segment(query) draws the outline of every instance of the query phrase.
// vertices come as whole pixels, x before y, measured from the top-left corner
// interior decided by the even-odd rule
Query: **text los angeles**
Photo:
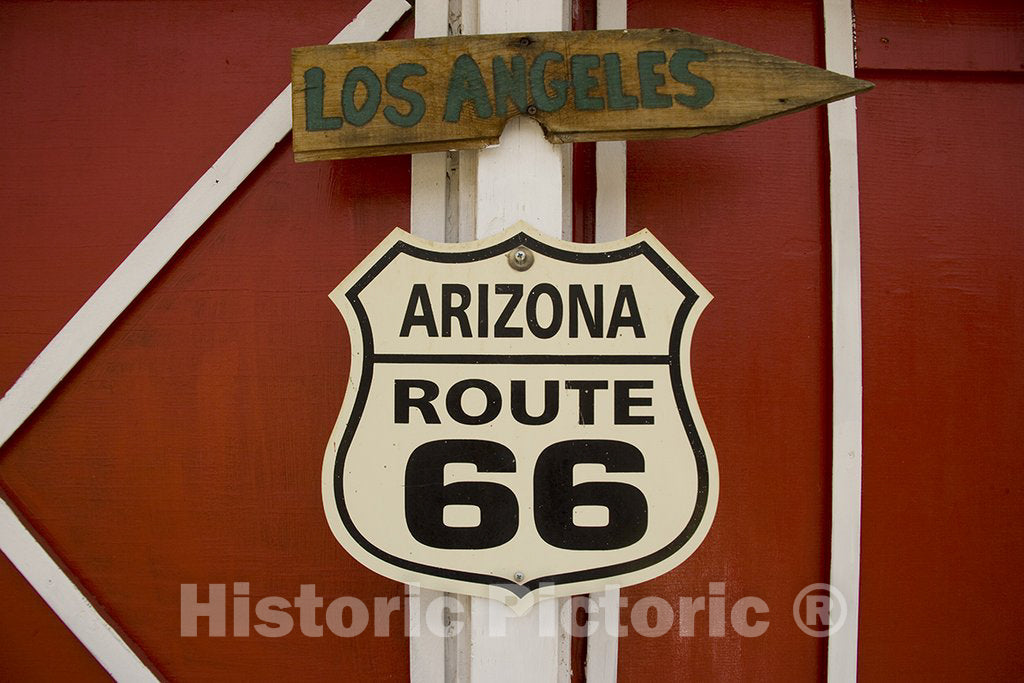
[[[658,109],[680,106],[696,109],[704,108],[715,98],[713,84],[689,70],[692,63],[707,61],[707,53],[693,48],[682,48],[669,53],[657,50],[640,51],[635,54],[637,92],[630,92],[624,85],[622,56],[618,53],[570,55],[565,71],[566,56],[556,51],[544,51],[535,56],[530,63],[521,55],[494,55],[490,64],[492,88],[484,77],[480,64],[469,54],[460,54],[451,64],[443,111],[429,112],[433,120],[458,123],[468,103],[478,119],[504,118],[517,112],[556,112],[568,106],[581,113],[614,110]],[[417,125],[428,113],[428,100],[416,88],[415,79],[429,75],[425,65],[407,62],[395,65],[382,74],[363,64],[351,68],[340,83],[327,84],[323,68],[313,66],[304,72],[306,131],[338,130],[346,123],[359,127],[370,123],[380,112],[391,125],[406,128]],[[325,116],[324,102],[329,86],[339,94],[342,116]],[[664,92],[668,78],[686,87],[687,92]],[[564,72],[569,78],[555,77]]]

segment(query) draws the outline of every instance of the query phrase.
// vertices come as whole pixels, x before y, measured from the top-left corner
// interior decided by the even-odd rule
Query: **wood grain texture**
[[[715,296],[696,327],[691,355],[696,394],[720,463],[721,495],[713,527],[699,550],[679,568],[646,584],[622,589],[629,606],[619,616],[630,632],[619,643],[619,680],[633,682],[770,680],[821,681],[825,670],[826,642],[800,633],[791,616],[792,601],[805,585],[828,581],[831,439],[830,326],[827,171],[823,110],[813,110],[728,134],[684,140],[627,143],[627,228],[650,228]],[[812,63],[822,60],[820,3],[740,1],[721,4],[642,2],[629,4],[630,26],[671,23]],[[661,637],[645,637],[632,624],[630,609],[646,596],[665,599],[674,611],[673,627]],[[729,609],[744,595],[762,598],[771,610],[766,616],[770,628],[760,637],[744,637],[731,628]],[[712,583],[724,583],[725,622],[722,636],[712,634],[709,601]],[[693,635],[681,634],[680,600],[703,598],[705,609],[695,614]]]
[[[1021,352],[1024,335],[1024,192],[1024,137],[1020,123],[1024,105],[1024,82],[979,74],[955,78],[921,72],[884,75],[878,72],[878,101],[862,103],[859,114],[862,203],[865,416],[860,655],[862,680],[897,678],[925,680],[1020,680],[1024,667],[1019,630],[1010,616],[1024,612],[1019,575],[1024,559],[1024,422],[1024,357]],[[974,120],[970,135],[949,135],[950,122]],[[985,117],[975,119],[978,102],[985,102]]]
[[[73,680],[85,682],[110,682],[110,677],[88,651],[74,636],[5,556],[0,553],[0,593],[4,598],[4,608],[0,622],[0,672],[6,680],[26,682],[52,680]]]
[[[301,583],[315,583],[325,599],[348,595],[369,601],[401,595],[401,587],[362,570],[337,547],[323,521],[317,485],[325,440],[340,404],[348,357],[343,324],[325,295],[383,233],[407,220],[408,160],[396,157],[368,168],[359,162],[296,167],[287,144],[278,147],[86,358],[84,363],[0,453],[0,480],[14,503],[110,615],[170,679],[254,680],[265,678],[406,680],[409,667],[400,611],[391,615],[391,637],[292,637],[182,638],[179,632],[179,584],[250,582],[252,595],[295,597]],[[365,5],[360,1],[303,4],[223,2],[126,4],[54,3],[3,5],[4,87],[21,96],[0,101],[6,119],[0,204],[11,219],[0,233],[0,365],[5,380],[12,380],[95,287],[287,81],[289,49],[297,43],[327,40]],[[159,80],[164,96],[141,101],[110,94],[110,82],[142,86]],[[37,84],[50,78],[61,81],[63,107],[50,107],[50,95]],[[63,646],[42,641],[32,656],[55,657]],[[0,678],[18,680],[17,669],[0,656]],[[66,125],[76,132],[58,140],[50,134]],[[295,410],[277,414],[280,401],[294,402]],[[67,679],[89,678],[85,665]],[[273,412],[285,421],[276,427],[266,420]],[[38,48],[47,58],[25,61]],[[71,52],[80,68],[65,68]],[[112,138],[112,121],[124,123]]]
[[[482,147],[496,143],[507,120],[523,113],[539,122],[548,140],[555,143],[693,136],[730,130],[865,91],[871,84],[796,62],[676,29],[505,34],[438,38],[393,43],[295,48],[292,69],[295,150],[297,161]]]
[[[1024,73],[1024,3],[1014,0],[932,0],[926,2],[894,3],[883,0],[859,0],[856,4],[857,47],[858,67],[866,69],[909,70]]]
[[[0,445],[23,423],[168,261],[240,185],[254,169],[291,130],[290,105],[290,86],[286,86],[174,205],[57,334],[0,401]],[[374,0],[331,42],[378,40],[412,7],[403,0]]]
[[[278,149],[229,204],[122,317],[30,423],[8,443],[0,460],[0,480],[27,518],[164,675],[176,679],[259,679],[267,676],[322,680],[331,672],[353,679],[406,680],[408,659],[401,611],[391,615],[389,637],[374,637],[372,629],[355,638],[303,636],[297,625],[287,637],[210,637],[200,619],[200,637],[180,636],[179,585],[196,582],[203,597],[207,584],[249,582],[252,597],[277,596],[294,599],[301,584],[313,584],[326,600],[352,595],[368,603],[403,595],[402,587],[367,570],[346,554],[328,530],[318,490],[323,451],[341,401],[350,356],[343,322],[326,295],[390,228],[407,219],[408,159],[297,167],[286,147]]]

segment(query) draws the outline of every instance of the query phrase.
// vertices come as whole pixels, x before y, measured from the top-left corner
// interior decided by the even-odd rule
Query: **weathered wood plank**
[[[728,130],[850,96],[873,87],[870,83],[757,51],[675,29],[647,29],[462,36],[379,43],[295,48],[292,61],[295,158],[300,161],[482,147],[496,143],[507,120],[522,113],[540,123],[549,141],[557,143],[692,136]]]

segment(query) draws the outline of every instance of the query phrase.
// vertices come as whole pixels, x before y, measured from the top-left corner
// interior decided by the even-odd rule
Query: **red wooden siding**
[[[32,587],[4,555],[0,553],[0,593],[4,600],[4,609],[0,621],[0,672],[5,680],[27,683],[38,681],[71,680],[86,682],[107,682],[111,679],[88,651],[56,616]]]
[[[297,626],[289,637],[181,638],[179,628],[179,585],[222,583],[249,582],[253,602],[264,596],[296,597],[301,584],[315,584],[322,597],[398,597],[404,588],[363,569],[343,552],[324,521],[318,484],[323,451],[343,395],[349,355],[345,326],[326,293],[394,226],[408,222],[409,158],[296,165],[287,142],[279,146],[117,323],[41,410],[2,450],[0,480],[4,491],[114,619],[168,678],[196,680],[306,679],[405,680],[409,672],[401,613],[392,616],[390,638],[304,637]],[[108,273],[287,83],[290,47],[327,41],[366,3],[333,1],[318,3],[76,3],[4,6],[0,20],[3,88],[20,96],[2,98],[4,158],[0,168],[4,216],[0,253],[2,381],[5,389]],[[24,645],[23,658],[46,662],[56,646],[7,632],[20,626],[7,621],[0,642]],[[43,618],[43,607],[28,607],[24,623]],[[0,663],[0,678],[10,678],[6,660]]]
[[[825,663],[825,640],[808,637],[798,630],[791,615],[792,602],[803,586],[828,580],[830,443],[830,344],[826,149],[823,112],[817,109],[730,133],[688,140],[630,143],[628,153],[627,228],[649,227],[715,296],[696,327],[692,357],[696,393],[718,456],[722,493],[712,532],[691,559],[664,577],[623,591],[631,605],[644,596],[661,596],[672,605],[678,617],[671,632],[656,638],[632,634],[620,643],[620,681],[759,679],[807,680],[819,677]],[[631,2],[629,27],[674,26],[812,64],[822,64],[819,2],[783,3],[734,2],[710,4]],[[725,583],[725,636],[710,636],[708,612],[697,614],[694,637],[680,636],[679,598],[709,598],[711,582]],[[757,638],[743,638],[729,627],[729,608],[745,595],[763,599],[770,608],[768,632]]]
[[[1024,361],[1020,355],[1024,336],[1024,59],[1024,8],[1019,2],[979,3],[961,1],[901,7],[879,1],[858,2],[861,77],[876,82],[877,89],[859,102],[863,268],[865,395],[862,604],[859,665],[864,679],[1009,680],[1024,676],[1024,660],[1015,616],[1024,610],[1019,569],[1024,562],[1024,422]]]

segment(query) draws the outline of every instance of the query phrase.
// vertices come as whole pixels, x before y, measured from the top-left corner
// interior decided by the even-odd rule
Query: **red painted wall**
[[[388,231],[408,220],[409,157],[295,165],[288,141],[279,146],[140,297],[26,426],[5,446],[0,457],[0,486],[98,602],[168,678],[191,680],[328,679],[405,680],[409,669],[401,613],[392,616],[390,637],[305,637],[297,626],[289,637],[206,637],[206,620],[199,620],[201,637],[180,637],[180,584],[196,583],[204,600],[208,584],[226,583],[230,602],[233,582],[248,582],[253,603],[265,596],[296,597],[302,584],[315,584],[322,598],[401,596],[403,587],[366,571],[343,552],[324,521],[319,486],[323,449],[341,404],[350,353],[342,320],[326,294]],[[5,389],[125,255],[288,82],[291,47],[326,42],[366,3],[332,1],[316,3],[70,3],[0,6],[1,90],[19,95],[0,99],[4,154],[0,166],[3,227],[0,231],[0,383]],[[7,620],[0,635],[0,679],[35,668],[42,677],[56,651],[50,639],[19,636],[21,624]],[[60,630],[42,603],[18,600],[24,626],[49,618],[48,631]],[[4,593],[23,590],[9,571],[1,577]]]
[[[876,0],[858,2],[861,77],[874,81],[878,88],[859,102],[864,308],[865,397],[862,600],[860,665],[863,679],[1010,680],[1024,677],[1024,655],[1015,616],[1024,610],[1019,568],[1024,562],[1024,423],[1024,269],[1024,131],[1024,6],[1015,2],[946,2],[899,8]]]
[[[644,637],[630,624],[630,635],[620,643],[619,672],[622,681],[658,681],[667,676],[694,680],[772,678],[817,679],[825,664],[825,640],[804,636],[790,616],[793,600],[804,586],[828,580],[830,441],[830,360],[827,189],[827,151],[822,110],[812,110],[725,134],[684,140],[628,144],[627,228],[649,227],[715,296],[696,327],[692,357],[695,391],[719,460],[722,493],[711,534],[685,564],[660,578],[622,591],[631,606],[648,595],[667,599],[678,616],[672,630],[659,637]],[[796,3],[629,3],[629,27],[672,26],[820,66],[822,55],[820,2]],[[725,629],[715,636],[707,610],[696,615],[694,635],[681,634],[680,599],[701,599],[710,608],[713,583],[724,583]],[[730,611],[737,600],[749,596],[763,599],[768,610],[768,630],[760,637],[744,637],[731,628]]]

